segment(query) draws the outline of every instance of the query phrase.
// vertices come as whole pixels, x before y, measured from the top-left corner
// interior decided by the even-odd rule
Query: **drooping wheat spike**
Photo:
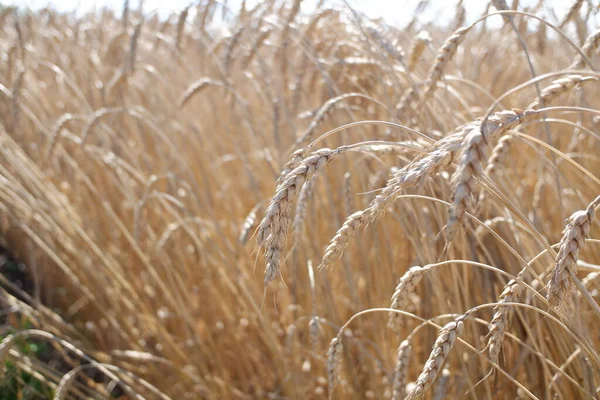
[[[396,365],[395,365],[392,388],[392,400],[400,400],[404,399],[406,395],[407,375],[409,367],[409,363],[412,351],[412,346],[411,341],[407,339],[401,342],[397,350]]]
[[[446,228],[446,233],[447,241],[452,241],[455,231],[455,224],[463,218],[472,196],[475,191],[476,181],[476,177],[482,173],[482,168],[485,158],[485,140],[479,125],[471,127],[463,142],[464,149],[458,166],[452,177],[451,183],[453,188],[453,200],[449,215],[450,214]]]
[[[257,219],[257,214],[260,210],[263,204],[259,202],[252,208],[246,217],[242,225],[238,238],[239,243],[243,245],[247,243],[251,231],[256,227]]]
[[[400,279],[392,296],[390,308],[393,309],[401,310],[405,309],[410,299],[411,294],[413,294],[417,285],[420,281],[423,275],[430,267],[426,267],[414,266],[407,270],[405,274]],[[400,314],[390,311],[388,325],[391,329],[396,330],[400,319]]]
[[[402,121],[407,121],[406,113],[407,109],[411,109],[412,105],[418,100],[419,96],[419,90],[415,87],[411,87],[404,92],[400,99],[395,108],[396,110],[396,116]]]
[[[211,85],[216,86],[223,86],[223,83],[220,81],[205,77],[200,79],[196,81],[187,88],[181,96],[179,102],[179,108],[183,108],[188,101],[196,94],[200,92],[206,88]]]
[[[299,166],[287,174],[284,181],[278,186],[275,194],[266,210],[265,215],[258,228],[257,235],[257,247],[265,247],[265,286],[276,277],[279,272],[288,230],[290,223],[292,209],[302,186],[334,158],[346,150],[348,146],[343,146],[333,150],[326,148],[315,151],[301,161]]]
[[[559,22],[558,28],[561,29],[572,19],[579,10],[583,4],[583,0],[575,0],[560,23]]]
[[[464,221],[466,211],[469,206],[475,191],[476,179],[483,171],[483,164],[485,160],[485,149],[491,138],[499,136],[520,124],[538,115],[538,111],[532,110],[514,110],[500,112],[489,118],[483,125],[476,123],[465,128],[467,132],[463,141],[459,164],[452,177],[452,204],[449,211],[449,217],[445,230],[447,243],[452,240],[456,232],[456,224]]]
[[[413,389],[406,396],[405,400],[414,400],[423,397],[435,381],[441,369],[463,328],[463,322],[466,317],[462,315],[445,325],[441,330],[432,349],[432,351],[420,375],[417,380]]]
[[[572,90],[576,86],[586,82],[597,81],[597,78],[589,76],[573,75],[569,75],[556,80],[555,80],[541,91],[540,96],[542,101],[538,98],[528,105],[527,109],[536,109],[542,104],[546,105],[560,95]]]
[[[511,145],[513,139],[512,135],[509,134],[504,136],[499,140],[497,144],[493,149],[488,161],[488,163],[484,171],[484,174],[489,177],[497,170],[504,165],[508,155]]]
[[[492,0],[491,2],[498,11],[502,11],[509,10],[508,3],[507,5],[506,0]],[[511,22],[512,20],[512,16],[503,14],[502,17],[505,21],[507,23]]]
[[[408,64],[407,65],[408,71],[413,72],[421,56],[431,41],[430,33],[424,30],[419,32],[419,33],[414,39],[410,49]]]
[[[292,226],[293,236],[295,241],[299,241],[301,237],[308,206],[308,204],[313,194],[314,190],[314,181],[310,180],[304,185],[300,191],[296,205],[295,215],[293,221]]]
[[[331,341],[328,351],[327,364],[328,381],[329,391],[329,397],[331,400],[335,386],[339,379],[341,372],[342,353],[343,351],[342,337],[341,332]]]
[[[9,352],[12,347],[14,343],[14,335],[7,335],[0,343],[0,377],[3,377],[6,372],[6,363]]]
[[[567,220],[567,224],[563,231],[563,235],[560,242],[558,254],[555,259],[555,266],[549,284],[547,298],[550,304],[555,307],[559,307],[570,303],[571,299],[567,296],[574,290],[574,285],[569,275],[577,272],[577,264],[579,252],[583,247],[588,236],[596,207],[600,206],[600,195],[595,200],[591,202],[585,210],[580,210],[572,214]]]
[[[307,147],[308,148],[302,148],[295,151],[290,159],[282,168],[282,170],[276,182],[276,188],[284,181],[288,174],[298,166],[309,153],[311,149]]]
[[[184,32],[185,32],[185,25],[186,21],[191,5],[189,5],[183,9],[180,14],[178,18],[176,26],[175,47],[177,51],[181,51],[181,44]]]
[[[309,125],[301,135],[296,139],[295,143],[296,147],[301,145],[311,138],[316,130],[330,113],[334,110],[337,104],[344,100],[348,98],[353,97],[359,95],[356,93],[346,93],[339,96],[330,99],[323,104],[319,109],[312,120]]]
[[[77,118],[74,114],[66,113],[61,116],[57,121],[54,126],[50,134],[49,142],[44,157],[46,161],[51,157],[54,150],[58,142],[59,136],[62,130],[68,122]]]
[[[125,64],[124,69],[126,75],[130,75],[134,72],[136,64],[137,52],[138,44],[143,24],[143,20],[135,24],[134,30],[132,34],[130,39],[128,56],[127,61]]]
[[[426,87],[421,101],[423,102],[429,99],[434,93],[446,67],[454,56],[459,46],[465,38],[466,34],[469,30],[469,27],[461,27],[455,31],[446,41],[439,50],[435,61],[429,72],[425,85]]]
[[[453,155],[458,150],[462,137],[461,133],[457,133],[441,140],[432,146],[424,156],[418,157],[408,165],[397,171],[387,185],[365,210],[356,212],[348,217],[332,239],[325,252],[320,268],[327,268],[340,258],[350,239],[356,232],[360,228],[371,222],[375,221],[383,216],[386,208],[392,204],[401,190],[409,187],[420,186],[431,176],[452,163]]]
[[[544,23],[539,22],[538,27],[535,37],[536,39],[536,49],[542,56],[545,55],[547,46],[547,25]]]
[[[246,55],[242,64],[247,67],[251,63],[258,51],[265,41],[274,30],[275,29],[266,28],[261,30],[259,34],[253,44],[251,48]]]
[[[392,205],[403,190],[412,187],[420,187],[431,177],[450,166],[460,150],[463,141],[473,125],[469,125],[454,133],[447,135],[429,147],[423,154],[416,157],[412,162],[398,170],[379,194],[375,198],[365,210],[357,212],[349,216],[330,242],[320,266],[329,266],[340,258],[350,239],[360,227],[377,221],[384,215],[388,207]],[[497,112],[488,118],[485,124],[486,137],[490,140],[505,133],[519,124],[537,117],[539,112],[532,110],[521,110],[515,109]]]
[[[589,59],[593,54],[600,44],[600,29],[598,29],[589,35],[581,49],[584,55]],[[585,63],[584,59],[582,58],[580,54],[577,54],[572,63],[569,69],[580,69],[584,67]]]
[[[319,317],[315,316],[312,316],[309,322],[309,338],[313,352],[314,350],[315,352],[319,345],[320,331],[321,327],[320,326],[320,321]]]
[[[344,175],[343,192],[343,196],[345,212],[349,215],[354,209],[354,193],[352,185],[352,175],[350,172],[346,172]]]
[[[463,0],[459,0],[456,6],[455,16],[454,27],[455,30],[461,27],[465,24],[466,16],[466,10],[463,4]]]
[[[513,309],[511,306],[504,306],[501,304],[518,302],[521,289],[522,272],[514,279],[510,280],[503,290],[499,297],[498,304],[494,308],[494,314],[489,327],[489,332],[488,349],[490,360],[498,365],[499,357],[505,333],[508,328],[510,323],[510,319]]]
[[[363,211],[357,211],[348,217],[342,226],[337,232],[326,249],[322,260],[319,269],[325,269],[332,265],[337,260],[341,257],[343,250],[348,246],[349,239],[356,231],[359,228],[366,222],[367,214]]]
[[[61,378],[54,395],[54,400],[64,400],[68,398],[68,394],[72,386],[76,382],[77,374],[86,366],[84,365],[72,369],[68,372]]]

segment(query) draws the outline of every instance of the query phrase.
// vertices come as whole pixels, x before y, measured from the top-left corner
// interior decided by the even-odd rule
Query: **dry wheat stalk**
[[[497,364],[499,360],[499,356],[502,346],[503,339],[510,322],[510,318],[513,308],[510,306],[504,306],[502,304],[518,302],[521,289],[522,272],[514,279],[510,280],[503,290],[499,297],[498,305],[495,306],[493,318],[490,323],[489,332],[488,348],[490,360]]]
[[[441,330],[432,349],[432,351],[420,375],[417,380],[414,388],[406,396],[405,400],[414,400],[423,397],[435,381],[441,369],[463,328],[463,322],[466,317],[462,315],[445,325]]]
[[[412,346],[410,340],[407,339],[401,342],[397,350],[397,354],[392,387],[392,400],[400,400],[404,399],[406,395],[407,375],[409,367],[409,362],[412,351]]]
[[[420,281],[424,273],[431,268],[426,266],[424,267],[414,266],[407,270],[405,274],[400,279],[392,296],[390,308],[397,310],[404,310],[409,302],[411,294],[413,294],[417,285]],[[396,330],[401,316],[394,312],[389,312],[389,318],[388,325],[391,329]]]
[[[567,220],[567,224],[563,231],[563,235],[561,239],[558,253],[555,259],[555,266],[549,284],[547,298],[551,305],[557,307],[570,303],[571,299],[566,297],[574,290],[574,285],[570,278],[570,272],[577,273],[577,264],[579,252],[583,247],[588,236],[591,225],[594,215],[595,208],[600,205],[600,195],[595,200],[591,202],[585,210],[580,210],[572,214]]]

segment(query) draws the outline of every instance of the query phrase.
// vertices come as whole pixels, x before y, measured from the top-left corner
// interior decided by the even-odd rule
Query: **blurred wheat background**
[[[397,27],[346,6],[323,2],[301,9],[301,1],[271,0],[232,7],[224,1],[202,0],[167,15],[131,7],[126,0],[121,10],[72,13],[4,7],[0,12],[0,324],[0,399],[347,399],[526,399],[592,399],[600,397],[599,305],[600,231],[593,215],[600,202],[600,128],[598,3],[576,0],[560,12],[542,1],[525,5],[493,1],[476,16],[461,2],[454,3],[446,23],[423,23],[419,18],[430,5],[422,0],[407,24]]]

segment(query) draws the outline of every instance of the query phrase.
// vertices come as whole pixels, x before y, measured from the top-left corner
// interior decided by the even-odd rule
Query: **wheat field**
[[[421,1],[408,25],[396,26],[369,18],[351,7],[324,1],[310,7],[297,1],[270,0],[233,8],[225,1],[201,0],[168,15],[123,5],[122,10],[73,13],[5,7],[0,10],[0,277],[0,399],[596,399],[600,397],[600,305],[600,230],[593,214],[600,205],[600,55],[599,5],[592,1],[574,1],[565,14],[543,2],[491,1],[484,14],[475,15],[459,0],[444,23],[423,23],[420,18],[430,2]]]

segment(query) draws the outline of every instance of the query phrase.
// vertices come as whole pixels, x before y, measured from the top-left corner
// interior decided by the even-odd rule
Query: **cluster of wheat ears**
[[[103,9],[84,14],[9,8],[0,9],[0,247],[1,398],[254,399],[366,398],[585,399],[600,397],[600,305],[600,230],[593,214],[600,204],[600,95],[598,5],[591,1],[574,1],[566,13],[555,10],[545,2],[492,1],[483,14],[474,14],[461,3],[419,1],[408,26],[395,26],[368,17],[346,5],[270,0],[234,8],[225,1],[199,0],[177,13],[161,13],[123,5],[122,13]],[[422,13],[444,4],[444,19],[426,23]],[[9,278],[12,264],[25,278]]]

